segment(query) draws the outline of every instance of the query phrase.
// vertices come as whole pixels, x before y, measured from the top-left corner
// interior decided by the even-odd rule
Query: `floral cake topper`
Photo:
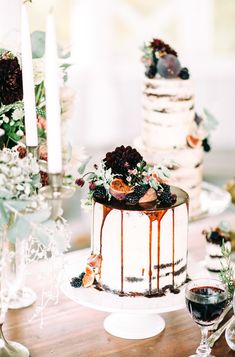
[[[125,147],[123,145],[108,153],[99,165],[94,165],[94,170],[86,173],[85,171],[88,160],[79,168],[80,177],[76,181],[77,186],[83,186],[87,180],[89,186],[89,190],[87,198],[84,203],[85,206],[90,206],[93,199],[113,202],[118,201],[122,202],[126,205],[144,205],[149,202],[155,202],[159,206],[170,206],[176,202],[176,196],[170,192],[170,187],[167,183],[169,176],[169,170],[162,165],[157,165],[153,167],[147,165],[140,153],[135,149],[130,146]]]

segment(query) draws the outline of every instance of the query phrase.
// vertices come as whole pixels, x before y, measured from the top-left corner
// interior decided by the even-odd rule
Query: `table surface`
[[[185,309],[162,314],[166,322],[166,328],[158,336],[147,339],[139,340],[126,340],[109,335],[103,328],[103,320],[109,314],[102,312],[86,308],[70,300],[61,293],[58,304],[51,304],[47,306],[44,312],[44,326],[40,329],[40,322],[38,317],[31,322],[29,321],[35,310],[35,306],[30,307],[18,310],[9,310],[4,327],[4,331],[7,338],[21,343],[28,347],[31,353],[31,357],[99,357],[103,356],[122,357],[141,357],[145,355],[149,357],[156,356],[163,357],[187,357],[194,352],[199,343],[200,337],[199,329]],[[233,224],[235,215],[234,207],[218,217],[207,218],[200,221],[191,223],[189,229],[189,252],[198,260],[203,259],[205,252],[205,244],[204,239],[201,234],[202,229],[216,225],[222,219],[227,219]],[[217,357],[230,357],[235,356],[235,352],[231,350],[227,345],[223,335],[213,348],[213,354]],[[37,292],[40,298],[40,283],[37,279],[37,271],[42,263],[38,265],[32,266],[31,271],[33,279],[31,277],[31,287]],[[73,252],[67,254],[77,254]]]

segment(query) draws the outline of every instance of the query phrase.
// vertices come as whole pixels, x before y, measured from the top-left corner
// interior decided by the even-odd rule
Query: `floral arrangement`
[[[176,78],[178,77],[184,80],[189,79],[190,75],[188,70],[186,67],[182,67],[178,58],[177,52],[167,44],[162,41],[163,40],[158,39],[154,39],[150,42],[145,42],[142,48],[143,55],[142,58],[142,62],[144,63],[146,71],[145,74],[148,78],[154,78],[157,74],[164,78]]]
[[[84,174],[88,159],[79,169],[80,176],[76,181],[77,186],[83,186],[87,180],[89,187],[87,199],[83,202],[83,206],[90,206],[93,199],[98,200],[116,202],[121,202],[126,205],[140,205],[144,206],[150,202],[163,207],[170,206],[176,202],[176,195],[172,194],[170,190],[170,186],[166,183],[169,176],[169,170],[162,165],[151,167],[147,165],[143,158],[137,150],[129,146],[120,146],[113,151],[107,153],[105,157],[99,165],[94,165],[94,170]]]
[[[36,159],[30,153],[26,156],[22,158],[20,156],[20,152],[17,147],[12,149],[5,148],[0,151],[0,198],[10,200],[27,200],[36,195],[38,190],[41,186],[40,177],[40,169]]]
[[[24,108],[23,97],[22,76],[22,72],[20,64],[20,56],[5,49],[0,49],[0,75],[1,79],[0,88],[0,148],[7,147],[11,148],[20,142],[24,142],[25,131],[24,120]],[[36,108],[38,123],[38,135],[41,141],[46,138],[46,111],[44,75],[44,62],[43,58],[44,54],[45,38],[45,33],[37,31],[32,34],[33,62],[34,70],[35,92]],[[68,77],[67,70],[71,65],[64,60],[66,59],[62,59],[60,65],[61,74],[60,72],[61,82],[60,81],[61,92],[61,115],[63,124],[69,116],[71,112],[73,97],[73,93],[66,86],[66,82]]]

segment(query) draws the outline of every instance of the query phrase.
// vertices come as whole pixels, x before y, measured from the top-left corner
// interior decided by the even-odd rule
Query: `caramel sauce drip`
[[[104,205],[103,206],[103,215],[100,231],[100,252],[101,260],[99,268],[99,283],[101,286],[101,278],[102,262],[102,246],[103,230],[105,221],[107,216],[112,210],[113,209]]]
[[[175,215],[174,208],[172,208],[172,284],[174,289],[174,282],[175,266]]]
[[[161,225],[161,221],[168,209],[163,209],[165,210],[160,210],[156,212],[152,212],[144,211],[144,213],[148,216],[150,221],[149,232],[149,293],[151,293],[152,289],[152,225],[153,221],[158,221],[158,227],[157,246],[157,257],[158,261],[157,276],[157,290],[159,290],[160,270],[160,243],[161,239],[160,235]]]

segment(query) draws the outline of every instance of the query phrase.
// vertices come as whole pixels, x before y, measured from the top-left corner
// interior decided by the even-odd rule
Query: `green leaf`
[[[78,173],[81,175],[83,175],[85,171],[86,167],[89,162],[91,158],[91,156],[87,158],[81,165],[78,169]]]
[[[2,227],[2,226],[7,224],[9,219],[9,215],[3,204],[2,200],[0,200],[0,227]]]
[[[149,181],[150,186],[156,190],[160,189],[159,188],[159,184],[153,179]]]
[[[41,31],[35,31],[31,34],[32,50],[32,57],[35,58],[41,58],[44,56],[45,50],[45,32]]]
[[[218,125],[219,124],[217,119],[205,108],[204,107],[203,111],[205,115],[205,119],[204,124],[206,128],[209,132],[215,129]]]
[[[30,234],[32,229],[28,222],[27,222],[23,216],[21,217],[17,217],[14,223],[9,229],[7,235],[9,240],[13,243],[15,243],[16,239],[22,240],[27,239]]]

